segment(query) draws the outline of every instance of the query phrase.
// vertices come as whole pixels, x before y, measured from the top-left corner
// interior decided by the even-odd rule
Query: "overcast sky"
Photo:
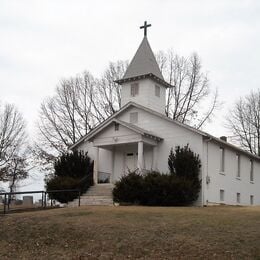
[[[147,1],[137,0],[111,1],[61,0],[0,0],[0,100],[16,104],[26,119],[30,133],[34,133],[34,127],[40,104],[44,98],[53,94],[56,86],[61,78],[69,77],[86,70],[97,76],[101,74],[110,61],[124,60],[132,58],[143,37],[143,31],[139,30],[139,26],[146,20],[153,25],[148,31],[148,38],[154,52],[161,50],[173,49],[176,53],[187,56],[195,51],[201,56],[203,69],[208,72],[212,89],[218,87],[220,100],[225,102],[215,119],[205,130],[216,136],[224,135],[226,130],[223,126],[223,118],[236,99],[247,94],[252,90],[256,90],[260,84],[259,72],[260,64],[260,1],[238,0],[204,0],[151,0]]]

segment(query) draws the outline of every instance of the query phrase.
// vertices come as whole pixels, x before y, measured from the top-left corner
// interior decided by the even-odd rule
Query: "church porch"
[[[94,176],[94,184],[108,183],[112,184],[119,180],[122,175],[127,173],[131,171],[135,171],[144,172],[148,170],[157,170],[158,150],[158,142],[155,140],[143,138],[140,135],[140,139],[138,141],[128,142],[117,144],[95,145]]]
[[[157,150],[158,145],[163,139],[146,130],[129,123],[115,118],[109,121],[101,127],[87,140],[93,144],[92,152],[94,159],[94,184],[103,183],[115,183],[115,181],[119,180],[122,175],[131,171],[139,170],[141,172],[146,170],[157,169]]]

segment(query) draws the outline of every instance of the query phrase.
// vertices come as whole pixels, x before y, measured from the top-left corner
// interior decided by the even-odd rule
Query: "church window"
[[[130,114],[130,123],[134,123],[133,124],[138,122],[138,112],[133,112],[131,113]]]
[[[238,154],[236,154],[236,162],[237,166],[236,171],[236,177],[240,178],[240,155]]]
[[[240,193],[237,193],[237,203],[240,204],[240,200],[241,196]]]
[[[220,147],[220,172],[223,173],[224,173],[225,167],[225,151],[223,147]]]
[[[253,205],[254,203],[254,196],[252,195],[250,195],[250,205]]]
[[[135,83],[131,84],[131,96],[134,97],[138,95],[139,93],[139,84],[138,83]]]
[[[155,96],[160,97],[160,87],[157,85],[155,85]]]
[[[119,124],[117,123],[115,123],[114,127],[115,125],[115,131],[118,131],[119,129]]]
[[[225,192],[222,188],[220,191],[220,201],[224,201],[225,197],[224,199],[224,194]]]
[[[250,161],[250,181],[253,182],[254,180],[254,166],[252,158]]]

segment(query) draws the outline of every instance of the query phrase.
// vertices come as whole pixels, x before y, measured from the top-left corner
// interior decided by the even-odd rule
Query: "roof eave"
[[[126,78],[120,79],[113,82],[120,84],[121,86],[124,82],[125,83],[138,80],[148,78],[150,78],[154,80],[158,83],[162,85],[167,88],[171,88],[175,87],[173,86],[162,79],[158,77],[151,73],[146,74],[142,75]]]
[[[230,149],[238,151],[240,153],[253,158],[257,160],[260,160],[260,157],[249,152],[239,147],[228,142],[222,140],[209,134],[206,135],[208,136],[204,136],[204,140],[208,141],[212,141],[219,144],[220,146],[224,146],[230,148]]]

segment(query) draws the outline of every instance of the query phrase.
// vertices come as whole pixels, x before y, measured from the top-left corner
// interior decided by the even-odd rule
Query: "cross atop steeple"
[[[152,26],[150,25],[152,24],[147,24],[147,21],[145,21],[143,26],[140,27],[140,29],[144,29],[144,35],[146,38],[147,34],[147,28]]]

